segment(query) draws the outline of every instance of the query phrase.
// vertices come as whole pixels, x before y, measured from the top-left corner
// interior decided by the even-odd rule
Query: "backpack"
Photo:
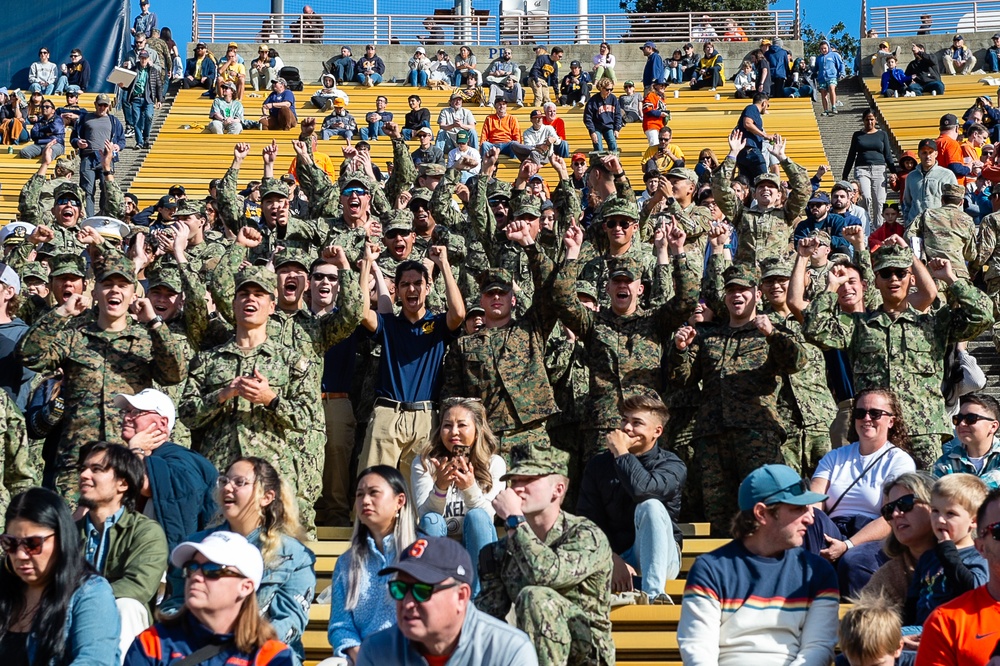
[[[286,80],[288,89],[294,91],[302,91],[304,85],[301,79],[298,68],[289,66],[284,66],[278,71],[278,76]]]

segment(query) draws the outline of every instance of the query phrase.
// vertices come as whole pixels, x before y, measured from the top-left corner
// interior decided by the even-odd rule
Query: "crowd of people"
[[[965,343],[994,327],[1000,303],[998,216],[984,187],[1000,170],[984,148],[1000,117],[983,97],[959,119],[949,112],[916,152],[897,157],[871,111],[862,114],[841,179],[831,184],[790,159],[786,140],[765,123],[770,97],[802,82],[765,66],[770,87],[751,89],[721,160],[707,147],[693,164],[673,143],[655,44],[647,43],[642,95],[626,80],[627,105],[614,96],[612,48],[604,43],[596,89],[557,89],[561,48],[537,56],[526,84],[537,98],[524,133],[506,107],[523,103],[519,69],[504,52],[481,76],[501,79],[492,114],[478,128],[462,94],[453,94],[435,130],[416,93],[401,124],[380,96],[362,124],[349,113],[340,80],[375,86],[380,73],[374,46],[356,63],[346,47],[309,103],[332,112],[326,120],[296,118],[294,95],[276,78],[261,125],[298,131],[297,139],[262,149],[263,179],[240,178],[251,145],[241,142],[205,199],[190,198],[181,180],[146,211],[115,181],[114,164],[126,132],[100,94],[94,112],[70,110],[80,163],[59,158],[56,141],[39,145],[39,167],[20,192],[19,219],[0,230],[0,418],[2,422],[0,653],[12,666],[43,664],[302,663],[310,605],[330,603],[328,637],[334,658],[353,664],[614,664],[611,605],[674,603],[665,586],[681,572],[682,522],[709,522],[713,535],[734,539],[690,567],[677,634],[684,663],[814,664],[833,660],[841,599],[858,602],[840,625],[841,658],[851,663],[968,664],[1000,656],[994,634],[1000,622],[1000,408]],[[217,131],[228,133],[246,78],[235,43],[218,64],[200,43],[180,85],[205,86]],[[159,70],[139,30],[131,121],[138,141],[172,77]],[[318,526],[350,527],[351,543],[322,586],[310,545]],[[643,186],[633,185],[616,150],[624,123],[641,123],[650,145],[642,160]],[[570,151],[556,102],[580,104],[594,151]],[[694,83],[713,87],[723,76],[721,59],[707,40]],[[464,48],[446,85],[480,81],[474,54]],[[394,157],[385,174],[372,161],[369,141],[389,139]],[[347,140],[337,161],[317,149],[334,135]],[[766,39],[752,60],[766,62],[781,46]],[[516,160],[513,182],[498,176],[504,159]],[[835,66],[823,99],[835,111]],[[275,172],[278,155],[292,151],[289,172]],[[583,82],[581,63],[571,62],[568,76]],[[41,102],[42,118],[64,112]]]

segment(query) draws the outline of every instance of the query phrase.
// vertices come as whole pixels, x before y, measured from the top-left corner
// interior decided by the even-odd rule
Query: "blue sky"
[[[849,1],[847,6],[825,0],[801,0],[804,24],[810,24],[818,30],[825,31],[836,22],[843,21],[852,35],[857,36],[860,19],[860,0]],[[191,28],[191,3],[184,0],[151,0],[151,8],[157,14],[159,26],[170,26],[177,41],[182,44],[189,40]],[[233,12],[237,0],[198,0],[199,12]],[[264,13],[270,10],[270,0],[238,0],[239,11],[249,13]],[[605,11],[617,12],[618,0],[589,0],[590,11],[594,12],[607,7]],[[558,12],[565,6],[570,13],[576,4],[576,0],[552,0],[552,7]],[[870,5],[888,5],[909,4],[903,0],[870,0]],[[499,4],[494,0],[477,0],[473,3],[479,8],[494,8]],[[773,7],[780,9],[794,9],[794,0],[779,0]],[[368,2],[363,0],[336,1],[338,7],[350,6],[356,2],[358,6],[368,6]],[[401,13],[412,12],[410,0],[394,0],[399,4]],[[286,11],[297,11],[302,0],[286,0]],[[395,4],[393,0],[380,0],[380,10],[387,11]],[[432,0],[429,6],[448,6],[452,4],[449,0]],[[323,4],[335,5],[318,0],[311,3],[320,11],[324,11]],[[138,12],[138,0],[132,0],[133,16]]]

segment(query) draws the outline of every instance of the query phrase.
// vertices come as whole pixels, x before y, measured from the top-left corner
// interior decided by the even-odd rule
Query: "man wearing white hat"
[[[274,629],[260,614],[256,596],[263,574],[263,560],[259,551],[242,536],[233,532],[219,531],[211,534],[199,543],[185,541],[171,552],[170,563],[182,569],[185,580],[185,601],[180,611],[173,618],[156,624],[139,635],[125,656],[125,666],[166,666],[196,655],[189,663],[245,663],[260,666],[295,666],[294,656],[288,646],[276,639]]]

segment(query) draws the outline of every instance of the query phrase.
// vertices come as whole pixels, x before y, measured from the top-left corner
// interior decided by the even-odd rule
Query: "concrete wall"
[[[954,34],[935,34],[929,35],[896,36],[889,38],[861,39],[862,67],[864,76],[873,76],[870,60],[871,56],[878,50],[878,44],[883,41],[888,41],[892,50],[898,45],[901,49],[898,55],[900,68],[905,69],[907,64],[912,60],[911,46],[915,43],[920,43],[924,45],[927,52],[934,55],[941,74],[946,75],[942,62],[943,53],[946,49],[951,47]],[[996,31],[975,33],[962,33],[966,47],[972,50],[977,60],[976,69],[984,69],[987,49],[992,45],[991,38]]]
[[[297,66],[304,82],[316,82],[322,72],[322,63],[340,52],[340,45],[275,44],[275,48],[286,66]],[[611,45],[617,60],[616,75],[619,82],[629,79],[641,80],[645,59],[637,43]],[[386,80],[393,78],[404,79],[408,71],[407,62],[416,47],[400,45],[379,45],[376,52],[386,63]],[[726,78],[734,76],[738,65],[757,45],[747,42],[717,42],[715,46],[725,60]],[[597,45],[564,45],[565,53],[560,70],[568,72],[570,61],[580,60],[585,71],[591,71],[591,59],[597,52]],[[530,46],[511,46],[514,61],[519,64],[524,72],[533,64],[535,57]],[[500,46],[483,46],[473,47],[481,71],[499,55]],[[785,39],[784,46],[797,58],[803,53],[802,41]],[[256,59],[258,44],[240,44],[240,53],[246,59]],[[672,55],[674,49],[680,49],[684,42],[657,45],[665,60]],[[218,57],[224,56],[227,43],[212,43],[207,46]],[[364,45],[349,45],[356,60],[364,54]],[[454,60],[458,47],[444,46]],[[430,56],[439,47],[426,47]],[[193,43],[188,43],[188,56],[193,53]],[[701,53],[699,45],[695,44],[696,52]]]

